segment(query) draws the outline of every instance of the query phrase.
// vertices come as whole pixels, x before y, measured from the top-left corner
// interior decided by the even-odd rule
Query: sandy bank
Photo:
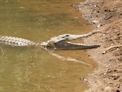
[[[93,59],[97,62],[98,62],[98,68],[83,81],[87,82],[90,88],[91,89],[86,90],[86,92],[122,92],[122,0],[88,0],[84,2],[76,5],[75,4],[75,8],[79,10],[82,14],[82,16],[92,24],[94,25],[95,30],[99,30],[104,33],[98,34],[86,39],[84,39],[85,43],[94,43],[101,44],[101,47],[96,49],[88,50],[88,52]],[[108,50],[106,49],[112,46],[120,46],[118,47],[113,48],[109,49],[105,54],[104,51]]]

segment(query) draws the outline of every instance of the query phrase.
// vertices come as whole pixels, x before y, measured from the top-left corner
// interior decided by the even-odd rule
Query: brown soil
[[[93,59],[98,62],[98,66],[96,70],[86,78],[85,77],[84,81],[87,82],[90,88],[91,89],[86,90],[86,92],[122,92],[122,18],[122,0],[88,0],[83,3],[82,3],[75,5],[76,8],[81,12],[82,12],[83,17],[87,20],[92,24],[94,24],[95,28],[95,30],[99,30],[103,33],[96,34],[93,36],[83,40],[88,44],[90,43],[94,43],[101,44],[101,47],[96,49],[88,50],[88,52]],[[111,46],[116,46],[116,45],[120,47],[112,48],[105,53],[103,53],[105,50]]]

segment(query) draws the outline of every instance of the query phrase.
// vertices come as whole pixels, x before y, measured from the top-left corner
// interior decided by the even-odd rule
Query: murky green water
[[[91,67],[86,66],[75,62],[71,62],[63,61],[57,58],[52,56],[42,49],[40,48],[16,48],[0,45],[0,92],[82,92],[86,87],[86,85],[80,79],[81,77],[86,76],[86,74],[92,71],[95,65],[93,62],[84,51],[58,51],[57,53],[67,57],[68,56],[76,58],[80,60],[88,63],[91,64]],[[7,35],[20,37],[29,39],[35,41],[45,41],[51,37],[61,34],[66,33],[79,34],[88,32],[90,29],[86,22],[81,18],[78,12],[70,6],[74,3],[82,1],[83,0],[0,0],[0,35]]]

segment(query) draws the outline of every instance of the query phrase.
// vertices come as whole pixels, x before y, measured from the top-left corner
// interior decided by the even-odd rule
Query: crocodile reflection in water
[[[57,49],[62,50],[77,50],[86,49],[90,49],[100,47],[100,45],[95,44],[91,45],[93,44],[85,45],[87,44],[72,43],[67,41],[74,40],[80,38],[86,38],[93,35],[93,34],[100,33],[102,32],[98,31],[93,31],[95,32],[86,33],[88,34],[79,35],[65,34],[54,37],[53,37],[49,40],[45,42],[38,43],[25,39],[16,37],[8,36],[0,36],[0,43],[3,44],[13,46],[13,47],[16,46],[26,47],[31,46],[38,46],[44,49],[53,56],[54,56],[65,61],[71,61],[78,62],[82,64],[84,64],[88,66],[90,65],[84,62],[71,57],[64,57],[60,55],[53,52],[52,51]]]

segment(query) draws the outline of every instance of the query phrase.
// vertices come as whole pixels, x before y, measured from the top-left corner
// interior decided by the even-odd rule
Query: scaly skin
[[[32,41],[21,38],[8,36],[0,36],[0,43],[3,44],[13,46],[34,46],[36,43]]]

